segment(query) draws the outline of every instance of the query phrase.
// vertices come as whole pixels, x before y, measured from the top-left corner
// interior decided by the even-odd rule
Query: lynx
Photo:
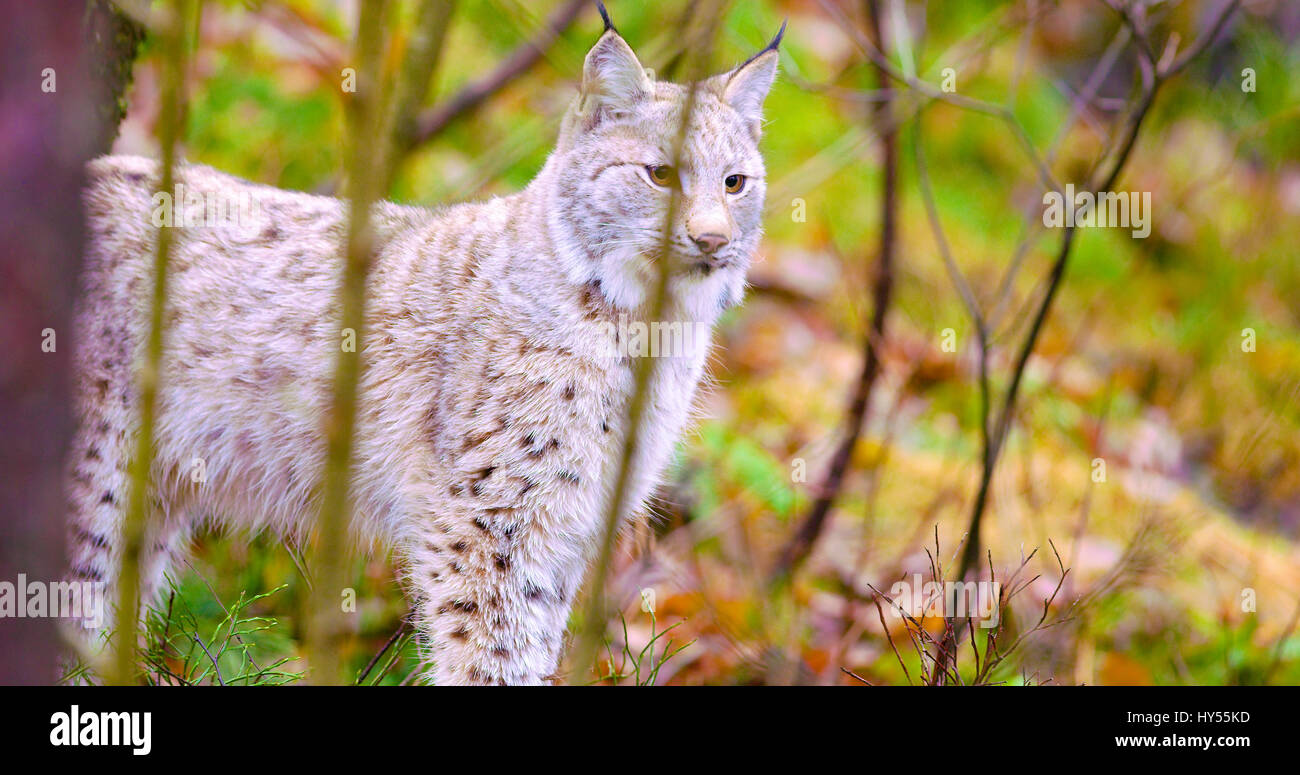
[[[606,28],[585,59],[581,88],[564,116],[556,147],[535,179],[518,194],[434,210],[382,202],[373,211],[376,244],[360,353],[364,363],[351,488],[353,545],[393,549],[435,684],[533,684],[556,674],[568,615],[602,531],[619,464],[637,353],[609,347],[609,334],[644,318],[663,255],[671,275],[665,322],[712,326],[722,311],[741,302],[748,266],[760,241],[765,169],[759,150],[762,105],[776,74],[780,35],[742,66],[698,82],[679,164],[670,166],[690,88],[654,79],[606,17]],[[322,422],[330,404],[333,366],[348,332],[339,330],[337,301],[346,226],[345,201],[255,185],[198,165],[180,165],[176,180],[201,201],[242,202],[238,214],[254,213],[257,228],[229,228],[221,218],[176,219],[150,497],[152,506],[140,564],[144,600],[153,599],[201,526],[228,527],[303,540],[313,526],[324,454]],[[133,370],[143,356],[160,170],[154,161],[106,156],[90,163],[86,197],[89,246],[76,334],[77,433],[69,462],[71,579],[113,584],[120,562],[119,536],[138,412]],[[620,516],[626,521],[643,516],[687,418],[705,369],[706,346],[658,354]],[[664,228],[672,187],[681,193],[664,255]]]

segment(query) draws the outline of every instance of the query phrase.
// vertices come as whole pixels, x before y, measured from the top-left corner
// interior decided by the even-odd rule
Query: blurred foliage
[[[1078,237],[1066,281],[1030,366],[1015,427],[994,483],[985,539],[999,574],[1051,539],[1071,572],[1052,608],[1075,607],[1068,622],[1030,637],[992,679],[1004,683],[1300,683],[1300,640],[1294,633],[1300,577],[1300,171],[1300,18],[1293,3],[1247,2],[1223,40],[1162,92],[1117,188],[1152,192],[1152,235],[1134,240],[1126,229],[1086,229]],[[905,619],[879,621],[870,590],[929,567],[926,551],[956,552],[979,471],[974,335],[930,235],[912,161],[910,130],[901,133],[901,272],[881,383],[839,505],[809,564],[788,588],[768,590],[764,572],[809,500],[835,440],[858,359],[879,222],[879,155],[868,128],[870,74],[845,31],[812,0],[734,2],[723,27],[719,70],[752,54],[788,16],[780,80],[769,97],[763,145],[770,175],[767,232],[749,301],[723,319],[713,371],[718,381],[656,509],[661,519],[637,535],[616,565],[610,591],[623,606],[625,630],[612,625],[605,670],[620,672],[616,653],[639,654],[669,626],[685,650],[655,667],[658,683],[841,682],[903,683],[919,674],[915,653],[896,660],[886,635],[906,634]],[[348,65],[351,3],[294,1],[206,3],[192,76],[187,156],[259,182],[309,191],[335,190],[343,130],[340,70]],[[934,83],[952,66],[961,94],[1010,105],[1041,154],[1055,147],[1054,173],[1063,181],[1083,181],[1137,76],[1130,48],[1100,86],[1104,101],[1063,131],[1072,101],[1119,26],[1116,16],[1096,1],[906,3],[918,75]],[[1034,225],[1043,206],[1033,169],[1004,123],[936,103],[917,119],[947,237],[982,306],[1000,311],[994,339],[994,383],[1005,384],[1011,351],[1060,237]],[[593,11],[562,37],[538,66],[408,157],[390,196],[429,205],[515,191],[541,168],[599,22]],[[274,618],[279,624],[240,631],[256,660],[295,672],[304,580],[287,548],[273,541],[209,537],[176,591],[198,633],[219,633],[231,615]],[[460,2],[429,106],[490,70],[543,24],[555,3]],[[357,564],[356,649],[346,657],[359,673],[398,628],[406,611],[391,567],[382,557]],[[610,7],[620,29],[652,68],[671,61],[682,4],[615,0]],[[157,51],[145,47],[117,151],[149,153],[157,101]],[[1002,624],[1008,639],[1030,626],[1060,573],[1040,552],[1029,569],[1041,576],[1012,603]],[[1216,3],[1184,0],[1155,15],[1153,38],[1193,40]],[[366,680],[393,683],[418,678],[414,644],[405,636]],[[1022,237],[1029,246],[1002,299],[1002,285]],[[657,624],[639,607],[644,587],[657,591]],[[1039,10],[1032,25],[1003,23],[1030,5]],[[1256,92],[1241,90],[1244,67],[1255,71]],[[1242,351],[1244,329],[1255,331],[1256,351]],[[942,348],[945,329],[953,329],[956,353]],[[1105,481],[1094,482],[1095,458],[1105,461]]]

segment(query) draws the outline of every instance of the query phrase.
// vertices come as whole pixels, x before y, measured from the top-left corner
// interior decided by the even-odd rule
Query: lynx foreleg
[[[433,666],[429,676],[434,684],[541,684],[555,673],[562,648],[565,623],[583,567],[583,553],[580,545],[558,546],[539,535],[534,518],[515,509],[464,509],[431,521],[419,533],[408,550],[409,582],[416,599],[417,624],[426,643],[426,656]]]

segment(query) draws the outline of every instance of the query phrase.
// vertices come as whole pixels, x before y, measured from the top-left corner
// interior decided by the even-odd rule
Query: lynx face
[[[674,160],[682,119],[691,98],[689,86],[652,81],[622,37],[611,29],[604,34],[586,58],[582,90],[566,117],[557,152],[552,230],[573,280],[580,283],[597,282],[608,301],[621,309],[637,309],[654,285],[673,188],[681,192],[667,239],[671,290],[679,313],[696,320],[714,318],[720,308],[740,302],[746,272],[760,240],[766,171],[759,150],[762,103],[775,75],[778,57],[774,44],[735,70],[697,83],[681,157]]]

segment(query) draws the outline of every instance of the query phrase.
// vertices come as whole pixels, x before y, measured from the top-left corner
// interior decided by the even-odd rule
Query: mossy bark
[[[93,155],[98,156],[109,152],[119,132],[119,127],[127,112],[127,94],[133,79],[133,65],[146,34],[144,26],[123,12],[108,0],[87,0],[83,24],[83,30],[88,54],[87,59],[94,88],[95,136],[93,140]]]

